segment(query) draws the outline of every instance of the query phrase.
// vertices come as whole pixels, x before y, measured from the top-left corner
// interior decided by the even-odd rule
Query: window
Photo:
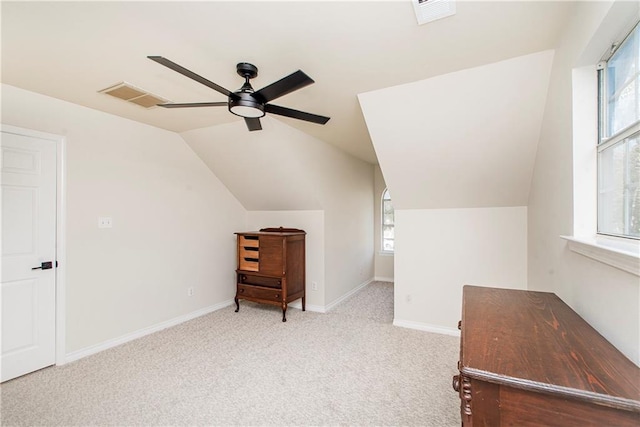
[[[382,250],[386,252],[394,252],[394,211],[388,189],[385,189],[382,196]]]
[[[598,157],[598,233],[629,238],[640,239],[640,32],[638,24],[624,41],[612,50],[612,55],[598,66],[598,92],[599,126]]]

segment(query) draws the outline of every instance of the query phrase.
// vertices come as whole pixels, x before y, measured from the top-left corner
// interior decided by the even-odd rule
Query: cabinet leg
[[[302,300],[302,311],[306,311],[305,302],[305,298],[303,295]]]
[[[239,310],[239,301],[237,297],[238,296],[234,297],[235,305],[236,303],[236,308],[235,312],[238,312]]]
[[[283,315],[282,322],[286,322],[286,316],[287,304],[285,303],[282,304],[282,309]]]

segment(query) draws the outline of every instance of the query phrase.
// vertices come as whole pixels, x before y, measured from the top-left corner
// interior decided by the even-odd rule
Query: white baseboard
[[[369,284],[375,280],[371,278],[370,278],[353,289],[346,294],[336,300],[325,306],[326,313],[362,289]]]
[[[234,304],[234,300],[228,300],[217,304],[162,322],[124,335],[113,339],[66,354],[63,362],[57,361],[56,365],[63,365],[117,346],[182,323],[210,313]]]
[[[372,278],[367,280],[359,285],[355,288],[350,291],[346,294],[326,306],[312,305],[306,304],[306,310],[316,312],[322,313],[326,313],[345,300],[359,291],[372,282],[379,279]],[[301,301],[297,299],[294,303],[289,304],[289,306],[297,309],[301,309]]]
[[[316,305],[305,304],[305,307],[306,311],[310,311],[314,312],[325,313],[326,311],[324,306]],[[288,305],[288,307],[296,308],[301,310],[302,309],[302,305],[300,300],[298,300]]]
[[[435,333],[453,336],[460,337],[460,331],[456,328],[448,328],[440,326],[411,321],[406,320],[394,319],[393,324],[395,326]]]
[[[390,277],[380,277],[376,276],[375,278],[374,276],[374,281],[389,282],[393,283],[394,282],[394,278]]]

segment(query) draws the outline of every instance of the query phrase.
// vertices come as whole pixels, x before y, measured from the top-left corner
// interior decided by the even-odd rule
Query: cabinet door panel
[[[260,238],[260,264],[259,269],[260,273],[280,276],[284,274],[284,268],[283,264],[284,254],[284,239],[279,236],[266,236],[262,235]]]

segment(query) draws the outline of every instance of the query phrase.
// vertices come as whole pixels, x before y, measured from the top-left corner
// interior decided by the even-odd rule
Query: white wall
[[[321,167],[326,178],[323,191],[325,212],[326,284],[325,301],[327,306],[331,306],[361,285],[373,279],[374,269],[373,219],[374,197],[374,179],[373,166],[336,150]]]
[[[375,175],[375,192],[374,197],[375,201],[374,214],[374,223],[375,279],[377,280],[394,282],[394,255],[389,253],[381,253],[382,249],[382,194],[386,188],[386,184],[380,168],[377,164],[374,171]]]
[[[76,352],[197,311],[232,300],[234,294],[235,238],[233,232],[245,228],[246,212],[244,208],[177,134],[2,84],[2,123],[65,136],[66,140],[67,216],[66,353]],[[113,217],[113,229],[97,229],[98,216]],[[194,297],[187,297],[187,287],[194,287]]]
[[[396,242],[394,271],[395,301],[395,324],[455,334],[461,311],[462,287],[466,284],[523,289],[527,286],[527,202],[554,51],[543,51],[403,85],[360,94],[359,100],[386,183],[390,191],[395,210]]]
[[[394,324],[404,326],[451,334],[457,334],[457,323],[461,316],[462,286],[466,284],[515,289],[525,289],[527,285],[527,238],[526,233],[527,207],[504,208],[396,210],[396,256],[395,307]]]
[[[573,76],[584,79],[584,67],[590,66],[595,73],[595,65],[615,38],[640,18],[637,2],[579,2],[556,51],[529,199],[529,289],[553,291],[636,364],[640,364],[640,281],[638,277],[569,251],[566,242],[558,236],[584,232],[593,222],[594,198],[595,180],[593,176],[595,157],[595,116],[590,114],[583,122],[580,114],[572,114],[575,99],[580,99],[580,82],[571,80]],[[591,153],[574,153],[574,148],[585,147],[584,136],[591,134]],[[596,102],[588,97],[578,102]]]
[[[238,199],[248,211],[322,211],[324,216],[324,234],[321,239],[324,243],[324,282],[322,293],[315,301],[327,307],[373,277],[374,273],[373,235],[374,181],[373,165],[362,161],[328,144],[270,117],[261,118],[263,131],[249,132],[242,120],[223,125],[183,132],[182,136],[193,149]],[[284,217],[278,226],[291,226],[283,221],[290,217]],[[310,234],[306,237],[314,242],[318,237]]]
[[[305,241],[306,297],[306,310],[324,312],[325,302],[324,298],[325,292],[325,251],[324,238],[325,234],[324,217],[324,211],[249,211],[248,215],[246,231],[256,231],[262,228],[275,227],[298,228],[306,231]],[[317,291],[311,287],[314,281],[317,285]],[[296,302],[293,307],[300,306]]]

